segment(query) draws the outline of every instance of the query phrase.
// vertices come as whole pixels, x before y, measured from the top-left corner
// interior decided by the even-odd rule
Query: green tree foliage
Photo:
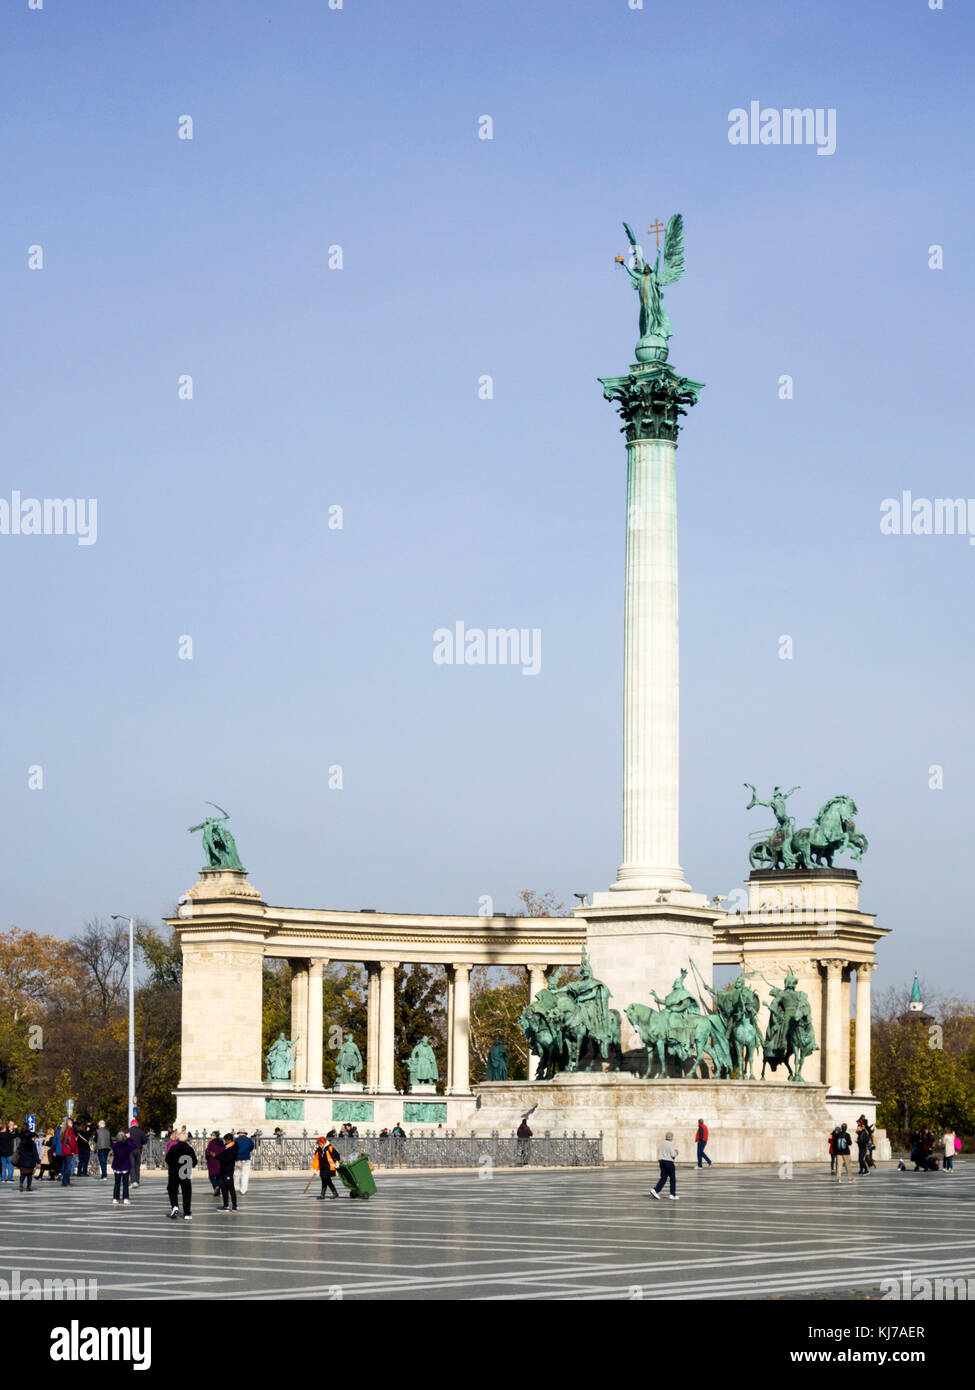
[[[436,1056],[440,1080],[440,1090],[444,1089],[447,1070],[446,1015],[446,973],[444,966],[408,965],[397,967],[395,974],[396,1004],[394,1028],[395,1046],[394,1078],[397,1089],[406,1092],[409,1087],[409,1074],[406,1062],[414,1046],[427,1036]]]
[[[367,1051],[367,979],[365,970],[356,965],[336,965],[326,967],[323,984],[324,1049],[323,1080],[326,1087],[334,1085],[336,1070],[336,1059],[346,1034],[351,1034],[362,1055],[364,1063],[368,1066]],[[366,1074],[364,1069],[357,1079],[365,1084]]]
[[[509,1079],[522,1080],[527,1077],[528,1053],[526,1041],[518,1022],[519,1014],[528,1002],[529,989],[525,971],[508,967],[477,967],[471,973],[471,1081],[486,1080],[488,1053],[496,1037],[507,1047],[509,1055]]]
[[[889,1130],[892,1138],[905,1144],[911,1130],[922,1126],[938,1131],[948,1127],[965,1136],[975,1135],[975,1004],[967,1001],[934,999],[930,991],[925,990],[925,1014],[908,1012],[905,994],[891,989],[873,1008],[871,1076],[874,1091],[878,1098],[878,1123]]]

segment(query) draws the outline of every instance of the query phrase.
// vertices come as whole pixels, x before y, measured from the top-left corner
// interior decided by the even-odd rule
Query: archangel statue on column
[[[628,262],[621,255],[615,258],[628,274],[640,297],[640,337],[667,339],[673,334],[671,322],[662,302],[661,288],[676,283],[684,273],[684,236],[682,215],[678,213],[671,217],[667,226],[663,251],[658,247],[655,264],[651,266],[643,258],[642,249],[637,243],[631,227],[625,221],[623,225],[630,243]]]

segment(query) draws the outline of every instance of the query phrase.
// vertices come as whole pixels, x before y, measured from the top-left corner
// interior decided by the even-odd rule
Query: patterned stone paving
[[[341,1198],[320,1203],[301,1177],[254,1178],[236,1216],[217,1211],[205,1179],[194,1184],[194,1221],[168,1221],[162,1177],[146,1175],[129,1209],[111,1207],[111,1184],[77,1180],[69,1190],[47,1182],[30,1196],[5,1183],[0,1190],[0,1277],[98,1279],[98,1299],[295,1300],[330,1298],[388,1300],[863,1299],[881,1297],[881,1280],[904,1277],[975,1278],[975,1163],[960,1162],[954,1174],[916,1174],[885,1167],[840,1188],[823,1170],[797,1169],[785,1180],[775,1167],[678,1171],[679,1202],[650,1200],[651,1173],[637,1168],[449,1174],[376,1174],[378,1193],[367,1203]]]

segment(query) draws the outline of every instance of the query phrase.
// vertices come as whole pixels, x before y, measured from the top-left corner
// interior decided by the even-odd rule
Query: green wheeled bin
[[[346,1163],[341,1163],[337,1171],[344,1186],[348,1188],[350,1198],[359,1198],[366,1200],[377,1191],[368,1155],[363,1153],[358,1158]]]

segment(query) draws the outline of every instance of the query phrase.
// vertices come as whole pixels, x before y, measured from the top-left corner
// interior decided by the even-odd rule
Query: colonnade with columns
[[[312,1090],[323,1086],[324,1013],[323,1008],[324,971],[330,960],[326,956],[292,957],[291,1035],[301,1040],[296,1052],[294,1084]],[[363,1079],[366,1092],[389,1092],[395,1090],[395,971],[402,961],[383,959],[363,962],[367,977],[367,1026],[365,1039],[355,1039],[364,1053],[365,1069]],[[447,985],[447,1073],[441,1080],[445,1094],[470,1095],[471,963],[457,962],[445,965]],[[531,999],[544,987],[548,966],[525,965]],[[322,1046],[315,1046],[314,1039],[323,1039]]]

